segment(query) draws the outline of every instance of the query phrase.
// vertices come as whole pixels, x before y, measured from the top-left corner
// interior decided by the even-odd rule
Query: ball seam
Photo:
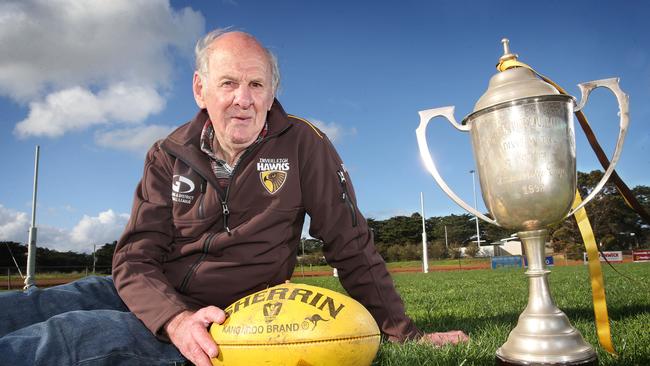
[[[335,338],[336,339],[319,340],[301,341],[281,343],[242,343],[238,344],[228,343],[219,343],[218,346],[241,347],[277,346],[290,346],[307,344],[320,343],[338,342],[343,341],[349,341],[369,339],[381,336],[377,334],[378,335],[370,335],[353,337]]]

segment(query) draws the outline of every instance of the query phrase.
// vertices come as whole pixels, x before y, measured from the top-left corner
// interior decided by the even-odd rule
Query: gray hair
[[[195,70],[202,75],[207,75],[209,63],[209,45],[218,38],[223,35],[233,31],[229,28],[220,28],[211,31],[197,41],[195,48]],[[272,83],[273,93],[276,93],[280,83],[280,72],[277,57],[267,48],[260,44],[260,45],[267,55],[271,68],[272,74]],[[251,34],[245,33],[252,38],[255,39]]]

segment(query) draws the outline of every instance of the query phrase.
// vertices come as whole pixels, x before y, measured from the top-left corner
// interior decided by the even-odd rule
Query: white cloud
[[[29,226],[29,218],[26,213],[13,210],[14,209],[7,208],[0,204],[0,241],[28,242],[27,241]]]
[[[102,245],[119,239],[129,219],[129,214],[120,214],[108,209],[94,217],[86,215],[78,222],[72,230],[68,230],[45,225],[37,225],[37,246],[62,251],[91,252],[94,244]],[[12,241],[22,243],[26,243],[28,239],[29,219],[26,213],[7,208],[0,204],[0,241]]]
[[[415,211],[410,211],[403,209],[389,209],[385,210],[381,210],[368,212],[365,216],[367,218],[371,218],[377,220],[383,220],[398,216],[406,216],[410,217]]]
[[[39,225],[37,222],[37,246],[60,251],[66,251],[87,252],[92,250],[92,247],[87,248],[88,246],[81,247],[72,243],[70,239],[69,231],[64,229],[45,225]]]
[[[30,103],[30,112],[28,117],[17,124],[14,133],[21,138],[36,136],[59,137],[68,131],[85,129],[90,126],[112,122],[132,123],[142,121],[151,114],[158,113],[163,109],[165,101],[154,88],[119,83],[110,86],[96,94],[82,87],[73,87],[50,94],[44,101]]]
[[[173,9],[168,0],[59,0],[55,1],[37,0],[4,0],[0,7],[0,94],[29,107],[28,116],[17,124],[13,132],[21,139],[32,136],[59,137],[70,131],[78,131],[102,125],[105,131],[115,128],[115,124],[141,124],[151,115],[161,112],[165,106],[165,96],[172,84],[172,77],[178,65],[177,56],[189,64],[193,57],[194,43],[205,29],[205,20],[200,13],[189,8]],[[158,128],[154,126],[146,131],[151,133]]]
[[[341,125],[334,122],[325,122],[321,120],[315,119],[309,119],[313,124],[326,134],[331,141],[334,142],[340,141],[342,137],[356,134],[356,129],[352,127],[353,128],[347,128]]]
[[[201,14],[189,8],[178,10],[172,9],[168,0],[149,0],[145,1],[129,0],[63,0],[55,1],[33,0],[9,0],[0,4],[0,66],[0,94],[24,102],[54,90],[66,89],[76,86],[100,86],[123,82],[138,84],[165,86],[169,84],[173,66],[172,51],[177,50],[184,56],[191,57],[194,42],[203,31],[205,21]]]
[[[82,249],[88,247],[93,244],[104,244],[119,239],[126,225],[129,218],[129,214],[120,214],[116,213],[111,209],[100,213],[95,217],[84,215],[80,222],[70,231],[70,238],[72,242]]]
[[[109,148],[137,152],[146,152],[152,145],[156,141],[168,135],[175,127],[156,125],[150,125],[148,126],[142,126],[131,128],[119,129],[108,131],[104,131],[96,133],[95,138],[97,145]]]

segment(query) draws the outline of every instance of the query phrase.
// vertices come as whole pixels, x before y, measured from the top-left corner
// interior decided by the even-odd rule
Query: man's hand
[[[217,345],[209,334],[207,330],[211,323],[216,323],[220,324],[224,322],[226,317],[224,312],[220,308],[213,306],[207,306],[195,312],[186,311],[179,314],[166,324],[165,330],[172,342],[187,359],[197,366],[211,366],[210,358],[216,357],[219,351]]]
[[[429,333],[425,334],[420,340],[421,343],[428,343],[432,344],[436,346],[442,346],[448,344],[457,344],[466,342],[470,339],[465,333],[459,330],[455,330],[453,331],[445,332]]]

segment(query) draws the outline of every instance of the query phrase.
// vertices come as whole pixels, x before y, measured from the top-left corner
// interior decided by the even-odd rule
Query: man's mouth
[[[247,121],[252,120],[253,117],[251,116],[233,116],[232,119],[243,122]]]

